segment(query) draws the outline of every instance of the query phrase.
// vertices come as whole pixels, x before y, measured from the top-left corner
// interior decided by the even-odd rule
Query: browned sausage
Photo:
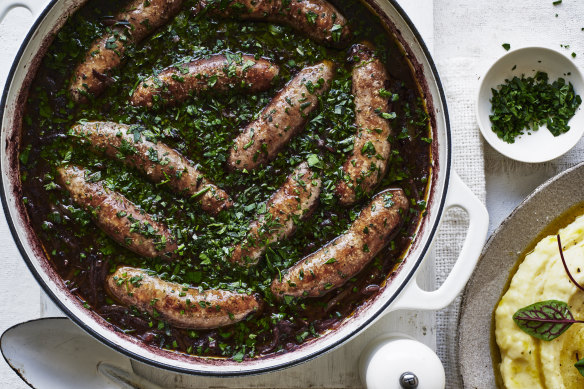
[[[115,241],[139,255],[151,258],[160,256],[170,259],[174,256],[177,246],[171,233],[164,224],[156,221],[150,215],[145,213],[121,194],[111,191],[103,186],[101,182],[94,182],[90,179],[86,179],[86,173],[84,169],[74,166],[58,167],[58,183],[69,192],[74,202],[92,214],[97,225]]]
[[[148,312],[155,317],[159,315],[165,321],[175,327],[193,329],[210,329],[225,326],[241,321],[248,315],[260,309],[260,303],[255,296],[223,290],[207,290],[201,292],[197,289],[176,283],[165,281],[149,275],[145,270],[128,267],[120,267],[111,275],[107,279],[106,286],[111,295],[123,305],[136,307],[140,310]]]
[[[386,171],[390,156],[391,146],[388,138],[392,132],[389,122],[380,115],[389,111],[388,99],[380,94],[388,79],[387,72],[382,62],[373,56],[373,52],[371,48],[363,44],[356,44],[351,51],[360,60],[354,66],[352,73],[352,90],[354,97],[357,133],[355,136],[353,152],[343,166],[343,177],[336,189],[341,204],[346,205],[352,204],[363,194],[369,194],[376,186],[383,177]]]
[[[407,211],[409,206],[407,197],[401,189],[390,189],[382,192],[375,196],[370,203],[365,207],[346,233],[338,237],[317,251],[301,260],[281,276],[274,279],[271,286],[272,293],[278,298],[285,296],[302,297],[317,297],[341,286],[358,273],[389,243],[389,238],[397,226],[401,223],[403,214]]]
[[[158,101],[169,104],[186,100],[191,95],[207,91],[224,92],[235,88],[245,90],[251,93],[263,91],[270,88],[273,80],[279,73],[279,67],[265,59],[256,59],[251,55],[228,54],[228,55],[217,54],[206,58],[196,60],[188,63],[172,66],[164,70],[160,74],[152,76],[141,82],[133,94],[130,101],[133,105],[151,107],[154,101]]]
[[[102,92],[111,81],[110,72],[122,63],[127,45],[138,43],[155,30],[170,21],[180,10],[184,0],[133,0],[125,7],[126,11],[117,14],[114,19],[117,23],[108,29],[104,35],[93,43],[82,62],[76,67],[71,81],[70,92],[75,102],[85,101],[85,95],[90,94],[96,96]]]
[[[265,252],[268,245],[287,238],[293,234],[296,228],[296,222],[305,218],[310,215],[317,205],[321,188],[321,180],[308,166],[306,162],[300,165],[287,179],[280,189],[274,193],[267,203],[266,212],[251,224],[249,232],[244,242],[237,245],[229,258],[230,261],[243,265],[250,266],[258,263],[261,257]]]
[[[151,180],[158,183],[166,182],[174,189],[195,199],[200,200],[201,208],[205,211],[215,215],[222,210],[232,206],[232,202],[227,193],[208,181],[197,168],[190,163],[185,157],[171,148],[159,142],[155,143],[148,141],[136,130],[141,127],[109,122],[87,122],[73,126],[69,133],[74,136],[81,143],[88,144],[91,148],[138,170]]]
[[[336,8],[326,1],[322,0],[237,0],[229,1],[203,0],[200,7],[208,7],[210,13],[218,16],[251,20],[268,21],[287,25],[315,40],[334,47],[343,47],[347,42],[350,36],[350,31],[345,18]]]
[[[304,68],[282,89],[262,111],[259,118],[248,125],[239,136],[235,139],[235,143],[230,152],[228,163],[231,169],[253,169],[272,160],[287,142],[301,130],[307,122],[309,114],[318,106],[318,97],[329,89],[332,80],[334,76],[334,66],[332,62],[326,60],[315,65]]]

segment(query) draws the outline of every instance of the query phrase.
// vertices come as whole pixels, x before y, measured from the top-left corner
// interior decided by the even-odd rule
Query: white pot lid
[[[445,372],[441,362],[433,350],[426,345],[418,341],[400,336],[393,336],[389,335],[377,339],[364,350],[360,363],[360,372],[363,384],[369,389],[445,389]]]

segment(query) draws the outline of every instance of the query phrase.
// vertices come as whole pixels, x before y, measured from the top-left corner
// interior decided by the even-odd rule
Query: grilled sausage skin
[[[170,21],[180,10],[184,0],[133,0],[125,7],[126,11],[122,11],[114,17],[115,24],[108,28],[107,32],[93,43],[82,62],[75,68],[70,87],[70,93],[75,102],[85,102],[87,93],[96,97],[104,90],[111,81],[110,75],[111,71],[121,65],[128,45],[138,43],[155,30]]]
[[[281,276],[274,279],[271,286],[272,293],[278,298],[285,296],[302,297],[318,297],[341,286],[358,273],[389,243],[389,239],[402,220],[402,216],[408,209],[409,205],[407,197],[401,189],[388,189],[375,196],[369,204],[365,207],[346,233],[338,237],[317,251],[301,260]]]
[[[168,259],[172,259],[177,248],[174,238],[166,226],[162,223],[156,221],[119,193],[111,191],[103,186],[101,182],[94,182],[90,179],[86,179],[86,173],[84,169],[74,166],[64,166],[57,169],[59,184],[69,192],[74,202],[92,214],[96,224],[116,242],[139,255],[150,258],[161,257]]]
[[[257,264],[266,250],[268,245],[291,236],[296,228],[295,222],[309,216],[314,210],[318,203],[322,180],[309,167],[305,161],[295,169],[285,182],[271,197],[267,202],[266,213],[261,215],[251,224],[249,232],[244,242],[235,246],[229,260],[240,265],[250,266]]]
[[[332,62],[326,60],[320,63],[303,68],[272,100],[261,112],[258,119],[250,123],[236,139],[229,156],[228,164],[231,169],[245,169],[252,170],[272,160],[291,138],[301,131],[308,119],[309,114],[318,107],[318,97],[329,89],[334,75],[334,66]]]
[[[223,290],[207,290],[201,292],[197,289],[176,283],[166,281],[148,274],[145,270],[125,266],[119,268],[107,278],[106,283],[107,290],[117,301],[127,306],[134,306],[153,315],[155,311],[168,323],[178,328],[199,329],[211,329],[233,324],[242,320],[250,314],[260,309],[260,302],[255,296]]]
[[[231,1],[211,0],[203,0],[199,8],[206,7],[211,14],[223,17],[272,22],[287,25],[315,40],[324,44],[335,47],[344,47],[350,36],[350,30],[345,17],[331,4],[324,0],[235,0]]]
[[[365,44],[357,44],[352,47],[352,58],[358,58],[358,62],[354,64],[352,72],[352,91],[354,96],[355,110],[355,122],[357,129],[352,153],[342,167],[343,171],[343,178],[338,184],[336,189],[341,205],[350,205],[357,201],[361,194],[369,194],[384,176],[389,162],[391,147],[388,138],[392,132],[389,122],[380,115],[388,112],[389,108],[388,98],[381,95],[388,80],[388,74],[382,62],[373,56],[373,49]]]
[[[194,166],[182,155],[170,147],[159,142],[155,143],[147,140],[136,130],[140,127],[110,122],[85,122],[72,127],[69,134],[75,137],[81,144],[88,144],[91,148],[138,170],[151,180],[156,183],[167,181],[170,186],[177,191],[200,200],[201,208],[205,211],[214,215],[232,206],[232,202],[227,193],[208,181],[198,169]]]
[[[251,55],[230,55],[216,54],[209,57],[196,60],[167,68],[157,75],[153,75],[140,83],[130,99],[132,105],[151,107],[154,101],[160,101],[166,104],[171,104],[185,100],[193,94],[199,94],[206,91],[223,92],[233,89],[241,89],[252,93],[264,91],[270,88],[274,79],[279,73],[279,67],[265,59],[256,59]]]

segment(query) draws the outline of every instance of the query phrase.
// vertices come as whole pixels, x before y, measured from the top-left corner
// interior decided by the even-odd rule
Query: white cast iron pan
[[[165,351],[145,345],[135,338],[115,331],[105,320],[83,307],[78,299],[69,292],[60,278],[49,264],[40,243],[30,226],[21,198],[18,152],[23,107],[27,97],[28,88],[43,55],[54,36],[69,16],[83,4],[85,0],[51,0],[44,8],[39,6],[38,0],[1,0],[0,5],[0,19],[15,5],[25,6],[38,16],[19,51],[9,74],[0,105],[1,131],[0,146],[1,194],[4,210],[13,236],[25,261],[38,282],[58,306],[80,327],[103,343],[137,360],[159,367],[182,373],[221,376],[245,375],[272,371],[305,362],[333,349],[362,331],[382,315],[397,309],[439,309],[446,306],[459,294],[473,271],[487,233],[488,219],[486,209],[451,169],[451,139],[445,99],[437,72],[427,49],[409,19],[393,0],[365,0],[401,44],[428,105],[433,131],[433,165],[427,211],[399,273],[382,288],[381,292],[365,304],[353,315],[345,320],[335,329],[316,339],[309,341],[294,351],[237,363],[231,360],[199,358]],[[464,208],[470,216],[469,230],[458,260],[444,284],[437,291],[427,292],[420,289],[415,280],[416,271],[427,253],[445,210],[455,205]]]

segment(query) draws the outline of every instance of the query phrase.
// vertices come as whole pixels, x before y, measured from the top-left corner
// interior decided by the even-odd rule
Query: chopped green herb
[[[315,24],[318,17],[318,15],[312,11],[308,11],[306,14],[306,18],[310,25],[311,24]]]
[[[382,114],[381,112],[381,117],[385,119],[391,120],[396,118],[396,114],[395,112],[391,112],[389,113],[383,112]]]
[[[580,95],[576,95],[572,84],[561,78],[548,84],[548,73],[538,72],[534,77],[517,76],[492,90],[492,113],[490,117],[492,128],[499,138],[508,143],[514,143],[516,137],[528,131],[535,131],[541,126],[545,125],[554,136],[558,136],[570,130],[568,123],[582,102]]]
[[[245,355],[243,351],[238,351],[233,355],[232,359],[237,362],[242,362],[244,358],[244,354]]]
[[[217,82],[218,80],[218,76],[216,75],[210,76],[207,83],[209,87],[213,87]]]
[[[361,153],[370,157],[374,155],[375,155],[376,151],[375,147],[371,141],[367,141],[363,146],[361,150]]]

